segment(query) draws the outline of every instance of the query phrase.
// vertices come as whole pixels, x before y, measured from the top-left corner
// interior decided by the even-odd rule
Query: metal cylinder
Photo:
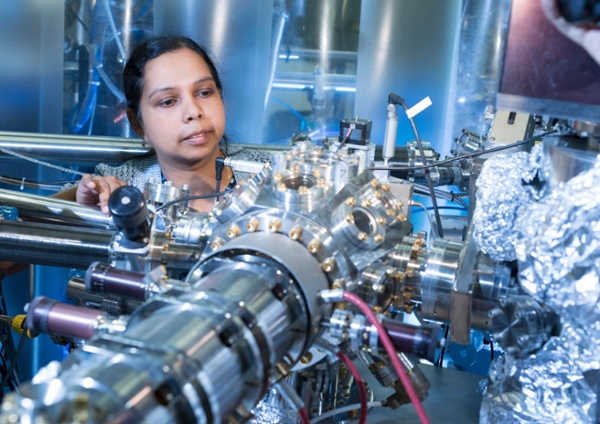
[[[109,209],[115,224],[119,230],[128,240],[137,241],[143,238],[148,238],[150,234],[151,221],[143,194],[136,188],[132,186],[122,186],[113,191],[110,196],[108,204]]]
[[[88,267],[85,278],[85,284],[86,288],[90,293],[109,294],[120,296],[124,296],[139,300],[146,300],[146,290],[147,284],[143,281],[146,274],[127,271],[118,269],[106,264],[95,262]]]
[[[148,154],[150,148],[142,146],[142,142],[125,138],[90,136],[76,136],[72,135],[5,132],[0,132],[0,148],[39,159],[57,163],[97,164],[102,163],[115,164],[130,159]],[[6,159],[14,160],[14,157],[0,152],[0,160]]]
[[[93,229],[74,228],[63,226],[33,223],[26,223],[15,221],[0,221],[0,259],[9,261],[82,269],[86,269],[90,263],[97,261],[106,262],[111,262],[111,252],[110,247],[114,237],[112,232]]]
[[[109,295],[101,295],[87,292],[84,278],[74,277],[68,281],[66,292],[67,299],[72,302],[77,306],[101,310],[115,316],[125,315],[129,315],[138,307],[143,303],[134,299]]]
[[[81,205],[75,202],[60,199],[41,196],[10,190],[0,189],[0,205],[9,206],[14,207],[18,209],[19,217],[24,220],[58,224],[65,224],[106,229],[115,228],[111,217],[104,214],[99,210],[92,207]]]
[[[26,324],[31,331],[54,335],[61,335],[75,338],[90,339],[94,334],[94,330],[103,315],[101,311],[67,304],[63,304],[43,296],[37,296],[30,304],[27,313]]]
[[[431,326],[415,326],[407,324],[395,320],[383,319],[382,324],[397,351],[409,354],[413,354],[420,358],[426,359],[433,362],[436,350],[439,344],[438,339],[440,328]]]

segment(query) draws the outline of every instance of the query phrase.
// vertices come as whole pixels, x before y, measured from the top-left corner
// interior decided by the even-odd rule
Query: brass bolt
[[[324,187],[326,184],[326,180],[323,178],[318,178],[317,181],[317,186],[320,187]]]
[[[282,177],[283,177],[281,173],[277,172],[273,174],[273,179],[276,183],[277,182],[281,181]]]
[[[216,238],[216,239],[212,241],[211,245],[210,245],[212,250],[216,250],[220,248],[224,243],[222,239],[218,238]]]
[[[365,207],[371,207],[372,205],[372,201],[371,203],[370,199],[365,199],[364,201],[363,199],[362,206]]]
[[[378,217],[377,219],[377,223],[381,225],[385,225],[387,222],[385,218],[383,217]]]
[[[302,235],[302,228],[298,226],[297,226],[293,228],[292,228],[289,233],[289,237],[294,240],[299,240]]]
[[[319,169],[317,168],[313,168],[312,170],[312,174],[316,177],[320,177],[321,175],[321,173]]]
[[[295,165],[292,167],[292,171],[295,173],[300,173],[300,167],[297,165]]]
[[[240,234],[240,229],[237,225],[233,224],[234,225],[231,225],[227,232],[227,236],[232,239],[239,236]]]
[[[385,240],[385,236],[382,234],[378,234],[374,236],[374,241],[377,243],[381,243]]]
[[[353,224],[354,222],[354,217],[351,213],[345,215],[345,221],[350,224]]]
[[[302,195],[307,195],[308,193],[308,188],[305,186],[300,186],[298,189],[299,194]]]
[[[375,178],[370,181],[371,186],[375,188],[379,187],[380,183],[380,181],[379,180]]]
[[[337,280],[334,280],[331,286],[331,289],[339,289],[344,288],[344,281],[340,279],[335,279]]]
[[[304,356],[300,358],[300,363],[304,365],[305,365],[311,362],[312,358],[312,354],[309,352],[307,352]]]
[[[281,221],[278,219],[273,219],[269,224],[268,228],[270,232],[276,232],[280,230],[281,226]]]
[[[368,235],[364,232],[359,232],[357,238],[362,242],[366,241],[368,237]]]
[[[329,273],[335,270],[335,260],[332,258],[326,258],[321,265],[322,270],[327,273]]]
[[[398,213],[397,219],[400,221],[405,221],[406,219],[406,215],[402,213],[400,213],[399,215]]]
[[[352,207],[353,206],[356,204],[356,199],[353,197],[349,197],[346,199],[346,203],[347,205]]]
[[[259,222],[257,219],[253,218],[251,218],[248,222],[246,226],[246,228],[248,232],[252,232],[256,231],[259,227]]]
[[[293,159],[293,155],[291,153],[287,153],[289,154],[286,154],[286,160],[291,161]]]
[[[387,192],[391,189],[389,184],[383,184],[381,187],[381,189]]]
[[[382,197],[383,196],[381,191],[376,191],[375,190],[374,195],[377,200],[380,200]]]
[[[281,192],[285,192],[287,191],[287,187],[284,182],[283,184],[282,182],[277,184],[277,190]]]
[[[308,249],[311,254],[317,254],[320,250],[322,246],[321,242],[319,240],[315,239],[314,239],[310,241],[308,245]]]
[[[386,208],[386,214],[391,217],[394,218],[396,215],[395,211],[393,210],[395,209],[390,208]]]

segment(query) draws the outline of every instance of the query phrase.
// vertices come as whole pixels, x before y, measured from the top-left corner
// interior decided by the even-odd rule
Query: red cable
[[[362,301],[359,297],[352,293],[344,291],[343,298],[358,307],[360,310],[377,329],[380,340],[389,356],[396,371],[409,397],[415,408],[417,414],[422,424],[429,424],[430,422],[416,393],[408,377],[404,368],[400,362],[396,351],[387,333],[372,311],[366,303]]]
[[[302,408],[298,410],[302,423],[303,424],[310,424],[310,421],[307,412],[305,408]]]
[[[345,354],[338,350],[337,357],[343,362],[350,371],[354,377],[359,392],[360,402],[360,417],[359,424],[366,424],[367,412],[367,394],[366,389],[364,383],[361,378],[360,374],[358,370],[353,363]]]

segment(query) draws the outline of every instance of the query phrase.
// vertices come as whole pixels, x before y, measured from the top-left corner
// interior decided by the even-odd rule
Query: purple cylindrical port
[[[61,303],[43,296],[37,296],[30,304],[27,313],[26,324],[31,331],[54,335],[60,335],[74,338],[89,339],[93,337],[95,328],[103,314],[102,311]]]
[[[395,320],[385,319],[381,322],[397,351],[410,354],[414,354],[418,357],[433,361],[438,344],[439,327],[431,326],[415,326],[407,324]]]
[[[146,284],[143,280],[146,274],[122,270],[110,266],[99,262],[94,262],[89,267],[86,273],[85,280],[86,289],[91,293],[104,294],[109,294],[117,296],[122,296],[142,301],[146,300]]]

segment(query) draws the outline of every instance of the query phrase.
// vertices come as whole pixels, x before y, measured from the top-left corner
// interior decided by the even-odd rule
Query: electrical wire
[[[411,401],[422,424],[429,424],[430,422],[416,393],[408,377],[404,368],[400,362],[396,351],[387,333],[369,306],[356,295],[347,291],[343,291],[343,298],[357,307],[377,329],[380,340],[385,349],[388,354],[408,396]]]
[[[232,190],[225,190],[223,191],[205,195],[189,196],[182,197],[169,202],[163,204],[156,208],[156,211],[159,211],[165,208],[174,204],[180,203],[184,201],[217,197],[224,195],[230,192]]]
[[[332,417],[338,414],[340,414],[354,410],[358,409],[362,406],[359,404],[352,404],[354,405],[349,405],[332,410],[325,413],[314,418],[310,422],[310,424],[316,424],[324,420]],[[383,403],[380,401],[376,401],[367,403],[367,408],[384,407]]]
[[[440,238],[444,237],[443,229],[441,219],[438,208],[436,195],[434,190],[429,168],[425,168],[425,174],[426,178],[431,195],[432,202],[434,209],[435,218],[436,220],[438,233]],[[409,117],[409,120],[414,133],[415,137],[422,161],[424,163],[426,163],[426,158],[418,130],[414,121],[413,117]],[[409,109],[405,101],[399,96],[394,96],[390,95],[390,99],[392,99],[403,107],[407,113]]]
[[[458,156],[429,164],[415,166],[393,167],[374,166],[369,168],[371,170],[383,170],[387,171],[402,170],[416,170],[427,169],[453,162],[458,160],[465,159],[496,152],[516,147],[542,139],[547,136],[558,132],[558,130],[552,130],[519,142],[513,143],[505,146],[501,146],[490,149]]]
[[[26,331],[27,331],[26,327],[24,332],[21,336],[21,340],[20,341],[14,357],[9,368],[0,385],[0,393],[3,393],[4,388],[6,384],[11,377],[12,373],[16,370],[17,366],[17,362],[23,348],[25,340],[27,338]]]
[[[444,342],[441,349],[440,355],[436,364],[437,367],[442,367],[443,363],[443,360],[445,352],[446,343],[448,338],[449,330],[449,325],[442,325],[445,327],[443,336]]]
[[[353,376],[359,393],[360,403],[360,415],[359,424],[366,424],[366,420],[368,411],[367,402],[368,404],[367,393],[366,388],[358,370],[349,357],[345,355],[342,351],[338,351],[337,356],[340,360],[346,366]]]
[[[412,204],[413,206],[417,206],[421,208],[425,212],[431,228],[432,230],[432,234],[434,234],[435,233],[434,228],[433,221],[432,223],[431,217],[429,213],[427,213],[428,209],[422,204],[418,202],[414,202],[413,200]],[[437,236],[433,238],[437,238]]]
[[[449,210],[466,211],[467,211],[465,208],[461,207],[443,206],[439,206],[439,209]],[[433,208],[431,207],[427,207],[417,210],[411,211],[412,214],[416,213],[433,210]]]
[[[459,204],[467,210],[470,210],[468,204],[461,198],[469,195],[465,193],[459,193],[447,192],[440,190],[435,189],[436,196],[437,196],[445,200]],[[414,184],[415,192],[418,195],[426,196],[431,197],[427,187],[419,184]]]
[[[305,408],[300,408],[298,411],[302,424],[310,424],[310,421],[307,412]]]

